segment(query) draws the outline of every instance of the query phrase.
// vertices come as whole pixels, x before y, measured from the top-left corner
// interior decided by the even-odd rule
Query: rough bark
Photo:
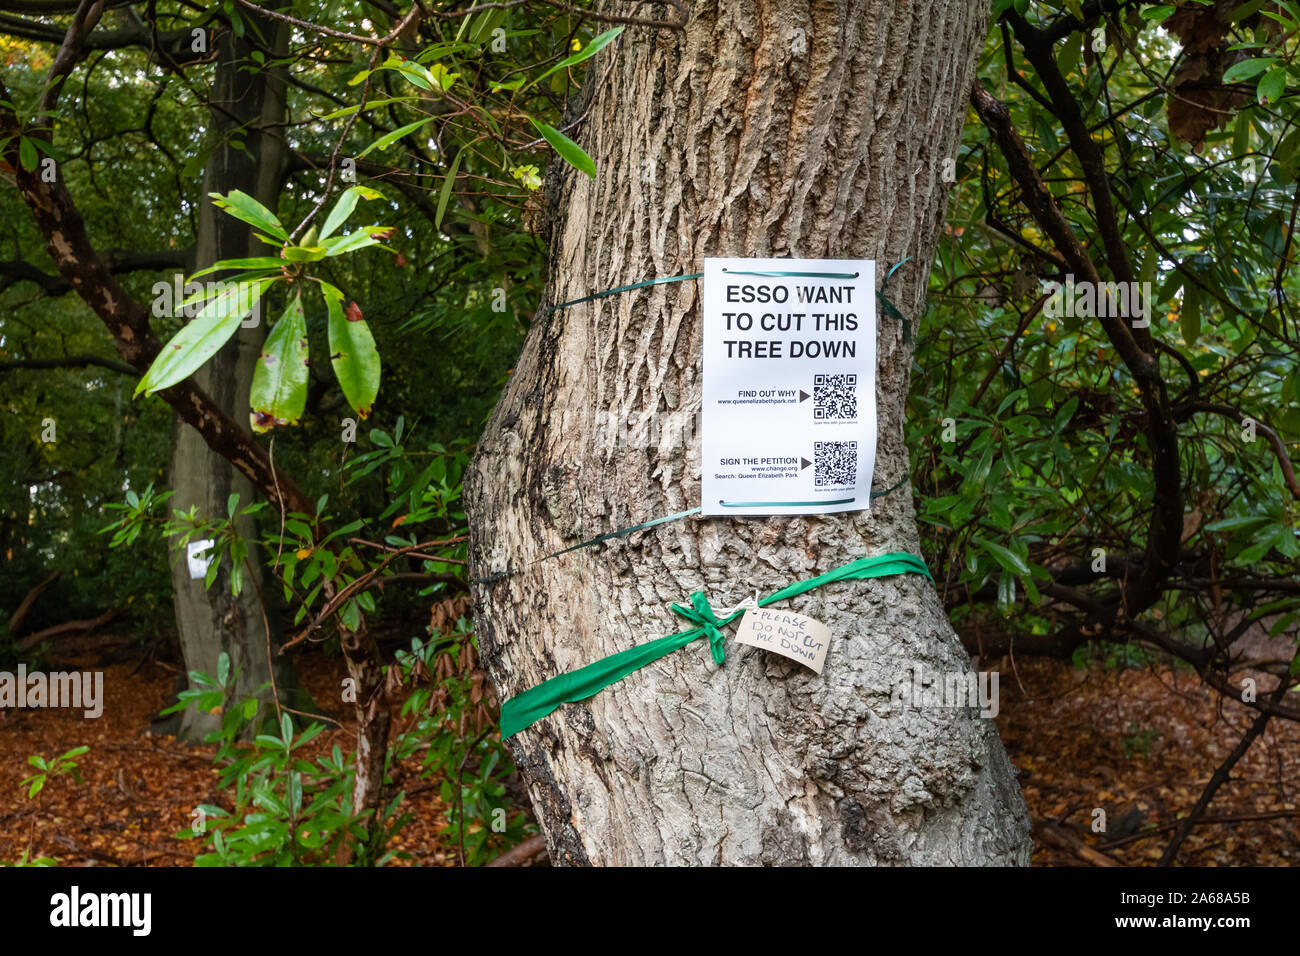
[[[823,675],[729,641],[726,666],[715,667],[703,641],[677,652],[580,704],[569,704],[511,741],[555,862],[572,864],[697,863],[1026,864],[1029,824],[1013,771],[991,722],[961,710],[901,710],[890,703],[891,688],[919,665],[934,671],[966,671],[971,666],[929,581],[908,576],[822,586],[786,605],[828,623],[834,636]],[[579,139],[597,161],[595,181],[566,169],[557,195],[547,302],[561,302],[639,279],[698,271],[709,255],[874,258],[884,268],[912,257],[890,284],[890,297],[910,317],[921,314],[927,272],[944,209],[943,160],[954,155],[988,5],[981,0],[902,4],[878,0],[793,4],[766,0],[695,3],[684,31],[626,36],[608,78],[603,71]],[[469,485],[474,577],[514,567],[524,571],[475,588],[479,640],[503,700],[549,677],[683,626],[667,607],[703,587],[715,608],[828,570],[863,554],[921,550],[907,486],[875,502],[871,513],[803,518],[686,519],[527,567],[530,561],[584,538],[699,505],[700,437],[670,424],[695,422],[700,402],[700,292],[693,282],[656,287],[540,316],[478,450]],[[876,489],[887,489],[908,472],[902,417],[912,353],[899,323],[880,314]],[[626,436],[607,426],[606,413],[633,424]]]

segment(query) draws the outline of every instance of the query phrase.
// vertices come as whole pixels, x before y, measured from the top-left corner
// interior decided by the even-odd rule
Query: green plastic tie
[[[656,285],[668,283],[692,280],[702,278],[703,273],[696,273],[677,276],[656,278],[610,289],[577,299],[551,306],[552,310],[557,311],[575,305],[625,292]]]

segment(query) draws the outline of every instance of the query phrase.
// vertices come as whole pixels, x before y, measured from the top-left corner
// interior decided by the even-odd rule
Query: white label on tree
[[[190,579],[199,579],[204,578],[213,559],[210,550],[216,542],[212,539],[204,539],[187,543],[187,562]]]
[[[829,627],[808,616],[767,608],[747,610],[740,622],[735,638],[738,643],[763,648],[801,663],[820,674],[822,671],[830,640]]]
[[[705,259],[703,295],[702,514],[707,515],[791,515],[832,513],[868,509],[876,443],[876,326],[874,261],[861,260],[749,259],[713,258]]]

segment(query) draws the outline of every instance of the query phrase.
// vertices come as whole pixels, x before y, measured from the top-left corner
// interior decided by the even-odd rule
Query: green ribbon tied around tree
[[[714,662],[720,666],[725,662],[723,628],[741,616],[746,608],[737,608],[719,619],[701,590],[690,595],[690,606],[672,604],[672,611],[695,625],[691,629],[659,638],[614,654],[588,665],[547,680],[506,701],[501,708],[501,734],[503,741],[552,713],[563,704],[585,700],[632,673],[703,637],[707,637]],[[905,552],[894,552],[876,556],[859,558],[821,575],[791,584],[758,601],[758,607],[764,607],[836,581],[864,579],[911,573],[933,579],[924,561],[916,555]]]

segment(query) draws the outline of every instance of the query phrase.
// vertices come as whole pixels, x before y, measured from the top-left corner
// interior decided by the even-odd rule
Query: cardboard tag
[[[826,625],[810,617],[772,608],[758,608],[746,611],[739,624],[735,639],[739,643],[765,649],[798,662],[821,674],[830,641],[830,630]]]

